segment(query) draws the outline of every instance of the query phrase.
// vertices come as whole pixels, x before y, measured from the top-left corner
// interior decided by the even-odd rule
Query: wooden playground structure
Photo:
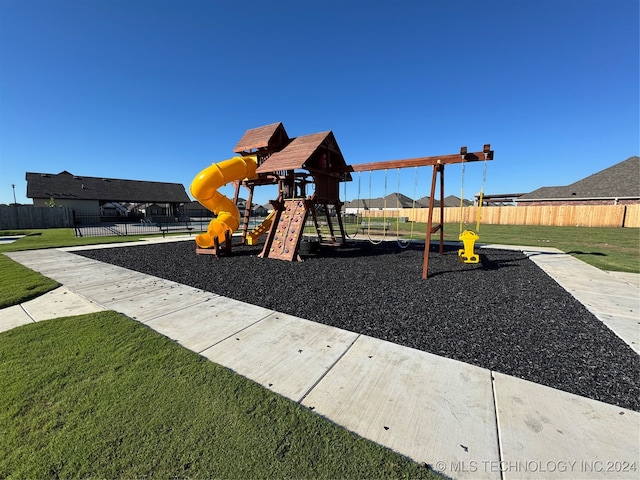
[[[437,226],[433,224],[434,203],[439,177],[440,209],[444,209],[444,165],[493,160],[493,152],[487,143],[480,152],[467,152],[467,147],[462,147],[459,153],[445,155],[373,162],[354,165],[347,165],[331,130],[290,139],[281,122],[269,125],[247,130],[233,150],[250,165],[250,174],[236,174],[232,181],[235,187],[233,209],[237,205],[241,186],[248,190],[247,206],[251,205],[255,187],[267,185],[277,185],[278,193],[277,198],[271,201],[274,209],[261,225],[249,232],[250,208],[246,208],[241,227],[242,244],[256,244],[261,235],[267,235],[260,257],[294,261],[301,261],[299,252],[307,220],[311,215],[319,244],[337,247],[346,245],[346,235],[341,213],[343,203],[339,197],[340,182],[352,181],[352,173],[357,172],[430,166],[432,170],[428,220],[425,243],[422,278],[427,278],[431,235],[440,232],[440,255],[444,252],[443,214]],[[212,234],[204,241],[196,240],[198,244],[197,253],[218,255],[232,252],[231,233],[235,228],[224,228],[224,239]],[[473,245],[470,235],[465,242],[465,246],[460,255],[467,255],[472,263],[477,262],[477,256],[473,257]],[[322,236],[321,216],[329,231],[328,239]],[[212,206],[206,204],[195,191],[192,183],[192,192],[198,201],[213,211]],[[310,184],[314,186],[313,195],[307,195]],[[332,219],[331,209],[334,209],[337,228]],[[219,218],[228,213],[215,211]]]

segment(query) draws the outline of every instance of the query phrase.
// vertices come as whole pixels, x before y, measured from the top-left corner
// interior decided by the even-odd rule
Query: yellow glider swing
[[[475,232],[479,232],[481,219],[481,211],[483,203],[484,187],[486,181],[487,165],[487,159],[485,155],[481,188],[479,195],[479,199],[477,207],[476,224],[476,231],[468,230],[463,230],[464,187],[464,181],[465,165],[464,160],[461,165],[461,181],[460,204],[460,229],[459,238],[463,243],[463,248],[458,250],[458,257],[460,262],[467,263],[479,263],[479,255],[475,253],[474,248],[475,242],[481,237]]]

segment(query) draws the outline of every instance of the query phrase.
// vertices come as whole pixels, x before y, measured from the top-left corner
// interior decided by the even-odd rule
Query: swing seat
[[[458,250],[458,255],[460,262],[467,263],[479,263],[479,256],[474,253],[474,246],[475,242],[479,239],[479,236],[474,232],[470,230],[465,230],[460,234],[459,238],[463,243],[464,248]]]

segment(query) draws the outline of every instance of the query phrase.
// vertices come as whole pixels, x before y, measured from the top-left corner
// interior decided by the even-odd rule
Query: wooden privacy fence
[[[14,205],[8,206],[0,206],[0,230],[34,229],[51,228],[68,228],[74,226],[74,216],[72,208],[66,207],[54,207],[56,208]]]
[[[499,206],[483,207],[480,211],[480,224],[517,225],[573,226],[596,227],[625,227],[636,228],[640,227],[640,203],[631,205],[591,205],[531,206]],[[359,214],[365,216],[394,218],[398,216],[405,217],[410,221],[428,222],[428,208],[407,209],[370,210],[361,210]],[[444,223],[456,223],[460,222],[461,209],[457,207],[446,207],[444,211]],[[478,207],[464,207],[462,210],[463,222],[475,224],[477,220]],[[440,220],[440,208],[434,208],[433,222],[437,224]]]

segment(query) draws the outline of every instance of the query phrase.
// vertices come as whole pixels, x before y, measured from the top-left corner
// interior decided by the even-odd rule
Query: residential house
[[[153,210],[163,215],[178,216],[180,207],[191,201],[183,185],[175,183],[144,181],[96,177],[86,177],[74,175],[67,171],[56,174],[26,172],[27,196],[33,200],[34,206],[67,206],[73,209],[76,214],[93,215],[127,215],[127,204],[135,205],[135,212],[144,212],[148,217]]]
[[[599,205],[636,204],[640,203],[640,157],[634,156],[567,186],[543,187],[515,198],[516,204],[526,206],[555,205]]]

